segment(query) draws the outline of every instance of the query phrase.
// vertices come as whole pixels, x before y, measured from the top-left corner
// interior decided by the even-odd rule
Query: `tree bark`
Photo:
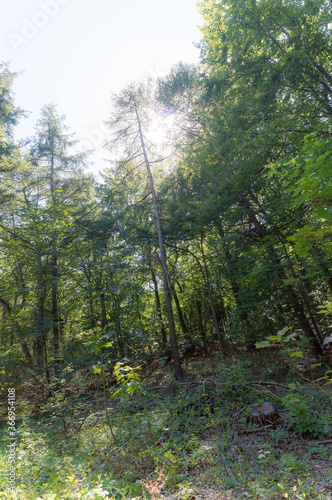
[[[323,337],[319,329],[315,319],[309,299],[311,293],[312,287],[309,279],[306,273],[306,267],[304,258],[301,260],[297,257],[299,267],[301,276],[304,287],[303,288],[300,281],[299,286],[300,296],[305,306],[314,330],[315,330],[317,338],[322,345],[324,338]],[[288,251],[284,242],[281,237],[279,239],[283,246],[284,252],[286,256],[293,278],[298,280],[298,277],[296,273]]]
[[[58,299],[57,295],[58,291],[58,279],[59,281],[58,268],[57,243],[57,232],[54,228],[52,238],[52,284],[51,299],[52,303],[51,310],[52,311],[53,349],[54,361],[59,362],[60,347],[59,340],[59,326],[58,303]],[[53,210],[53,223],[54,225],[57,218],[55,192],[54,169],[54,160],[53,137],[52,139],[52,148],[50,166],[50,187]]]
[[[162,318],[161,305],[156,276],[152,267],[152,265],[150,265],[150,270],[154,287],[154,292],[155,296],[157,313],[160,326],[161,336],[161,341],[163,348],[165,348],[167,344],[167,337],[163,320]]]
[[[21,344],[22,351],[25,357],[26,361],[29,366],[32,366],[33,364],[33,360],[26,342],[22,340],[19,340],[20,346]]]
[[[107,315],[106,310],[105,295],[104,291],[100,291],[99,296],[101,308],[101,325],[103,329],[106,325],[107,327]]]
[[[119,352],[122,358],[125,356],[124,344],[122,336],[121,319],[121,311],[119,307],[118,300],[115,288],[112,274],[110,274],[111,291],[111,295],[113,302],[113,316],[112,313],[110,318],[114,320],[115,328],[119,350]]]
[[[288,277],[283,268],[281,262],[272,245],[269,245],[268,250],[270,258],[276,269],[278,278],[279,278],[293,308],[296,317],[305,335],[310,339],[316,353],[319,354],[323,354],[322,348],[306,316],[304,309],[299,300],[292,286],[288,281]],[[259,236],[262,240],[265,238],[266,234],[265,228],[261,224],[251,209],[246,201],[241,201],[248,215],[250,224],[253,224]]]
[[[200,300],[198,299],[196,299],[196,304],[198,315],[198,319],[199,331],[202,339],[204,351],[205,354],[207,354],[207,343],[206,336],[203,324],[202,315],[202,305]]]
[[[158,239],[159,244],[160,256],[163,273],[165,300],[167,312],[169,333],[173,359],[175,376],[177,380],[183,379],[183,374],[176,333],[173,312],[171,298],[170,284],[167,266],[166,252],[164,245],[162,230],[158,206],[150,164],[148,158],[142,131],[140,119],[136,105],[135,110],[139,132],[140,142],[148,175],[153,202]]]
[[[211,312],[212,314],[213,322],[217,336],[219,347],[221,352],[223,356],[226,356],[226,352],[224,347],[223,340],[218,321],[213,299],[211,291],[211,288],[208,274],[205,273],[209,270],[208,269],[206,264],[206,260],[204,267],[203,267],[198,258],[193,252],[188,249],[184,249],[177,247],[173,245],[169,245],[169,246],[186,252],[193,256],[197,263],[200,269],[207,291],[208,295]]]
[[[13,327],[13,330],[18,338],[22,351],[27,363],[31,366],[33,363],[33,359],[30,352],[29,348],[27,344],[21,337],[22,337],[19,326],[16,322]],[[0,297],[0,304],[5,312],[6,316],[9,317],[12,311],[12,309],[9,303],[4,299]]]
[[[205,273],[205,282],[207,287],[207,291],[209,300],[215,328],[217,335],[220,351],[225,358],[226,353],[222,334],[220,328],[216,311],[212,295],[208,269],[204,251],[203,242],[203,237],[201,234],[201,239],[200,241],[203,260]]]
[[[329,269],[324,259],[324,256],[322,251],[317,244],[313,244],[313,249],[317,257],[318,261],[323,273],[324,277],[329,288],[330,293],[332,294],[332,273]]]
[[[192,340],[189,334],[189,331],[187,326],[183,315],[182,310],[174,285],[173,286],[172,284],[171,289],[174,299],[176,306],[177,311],[182,331],[184,335],[184,336],[189,343],[191,346],[192,344]]]
[[[41,256],[39,251],[37,251],[38,273],[37,283],[38,297],[37,308],[36,312],[37,320],[37,334],[34,340],[34,349],[35,353],[36,365],[38,367],[42,366],[44,362],[44,338],[45,334],[44,329],[44,305],[46,297],[46,290]]]
[[[43,364],[44,360],[44,344],[43,339],[45,334],[44,329],[44,300],[45,296],[41,295],[38,300],[37,309],[37,324],[38,326],[37,331],[38,335],[36,336],[34,340],[36,356],[36,366],[39,367]]]

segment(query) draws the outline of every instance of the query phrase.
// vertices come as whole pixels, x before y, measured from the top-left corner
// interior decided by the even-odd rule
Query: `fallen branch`
[[[263,427],[256,428],[252,429],[239,429],[239,432],[242,434],[248,434],[261,432],[268,428],[274,427],[273,426],[273,424],[270,424]]]
[[[240,414],[250,406],[251,405],[247,405],[245,406],[241,409],[241,410],[231,416],[234,418]]]
[[[162,444],[160,445],[164,446],[161,442],[161,438],[160,438],[153,444],[151,445],[153,446],[147,447],[147,449],[151,449],[158,445],[158,444]]]
[[[286,386],[288,385],[272,382],[254,381],[252,382],[247,382],[247,384],[254,385],[256,384],[261,385],[265,385],[269,386],[270,385],[285,388],[292,391],[298,392],[302,394],[307,396],[308,395],[304,392],[298,389],[292,387]]]
[[[257,383],[253,382],[249,384],[252,385],[259,387],[262,390],[269,393],[269,394],[273,395],[273,397],[277,398],[275,399],[281,400],[281,398],[279,397],[271,391],[270,390],[263,387],[262,387],[260,383]]]
[[[263,386],[274,386],[283,388],[288,390],[297,392],[303,395],[308,396],[307,394],[299,389],[283,384],[273,382],[255,381],[250,382],[234,384],[234,386],[241,386],[246,387],[250,385]],[[209,382],[214,385],[217,389],[218,385],[225,385],[230,384],[231,380],[224,382],[210,378],[203,380],[190,381],[186,382],[177,382],[175,386],[183,386],[196,387],[202,384],[205,389],[205,383]],[[147,387],[143,390],[155,390],[160,389],[167,390],[174,386],[174,384],[170,384],[166,386],[157,386]],[[262,388],[261,386],[262,390],[268,391],[266,392],[272,392]],[[274,397],[278,398],[279,397],[272,393]]]
[[[209,382],[214,385],[218,393],[219,393],[218,385],[217,384],[213,379],[208,378],[206,379],[202,382],[203,389],[203,393],[205,396],[205,383]]]
[[[67,431],[67,427],[64,417],[62,417],[62,420],[65,434]]]
[[[110,456],[116,452],[120,452],[124,450],[128,443],[129,442],[125,442],[122,446],[116,446],[106,455],[94,465],[93,466],[92,465],[90,470],[94,470],[102,464],[107,460],[108,460]]]
[[[89,409],[86,415],[83,420],[79,426],[76,431],[76,433],[79,433],[85,422],[90,412],[90,409]]]
[[[146,391],[153,390],[162,389],[164,390],[168,388],[169,387],[171,386],[153,386],[151,387],[144,387],[145,392]]]
[[[314,441],[310,441],[309,444],[330,444],[332,443],[332,439],[327,439],[329,440]]]
[[[239,484],[235,476],[229,467],[228,467],[226,458],[220,451],[220,456],[223,462],[223,464],[225,468],[229,475],[230,476],[232,477],[235,483],[236,484],[238,485]]]

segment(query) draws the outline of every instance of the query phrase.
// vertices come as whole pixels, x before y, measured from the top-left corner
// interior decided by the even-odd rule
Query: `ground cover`
[[[115,443],[105,415],[103,390],[97,376],[87,370],[75,372],[70,381],[59,378],[50,398],[37,378],[28,380],[17,391],[18,427],[18,444],[16,450],[16,490],[10,493],[6,476],[2,476],[0,498],[25,500],[48,499],[181,499],[298,499],[307,498],[330,499],[332,494],[332,438],[331,401],[326,394],[305,381],[288,367],[281,350],[271,349],[252,353],[240,352],[223,361],[214,355],[203,357],[200,353],[184,361],[186,380],[181,383],[174,382],[171,367],[156,360],[140,370],[141,395],[135,390],[127,391],[129,381],[122,386],[108,374],[107,379],[107,403],[109,420],[116,439]],[[249,412],[264,402],[271,402],[276,407],[277,417],[261,426],[250,423]],[[3,413],[0,467],[3,472],[7,467],[8,435],[5,417]],[[299,367],[307,377],[317,378],[320,373],[311,371],[302,359]],[[111,397],[121,387],[122,391]]]

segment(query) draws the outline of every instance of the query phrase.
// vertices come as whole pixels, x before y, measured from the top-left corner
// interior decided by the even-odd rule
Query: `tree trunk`
[[[292,286],[288,281],[288,277],[285,272],[279,258],[271,244],[268,248],[270,258],[276,269],[278,278],[279,278],[293,308],[296,317],[304,333],[311,341],[315,351],[318,354],[324,354],[321,346],[317,339],[315,334],[307,318],[303,307],[299,301],[295,292]],[[253,224],[260,238],[264,239],[266,235],[265,229],[260,223],[256,216],[248,206],[248,202],[244,201],[242,203],[245,208],[249,218],[249,222]]]
[[[31,366],[33,365],[33,359],[30,352],[29,348],[26,342],[21,338],[22,336],[18,323],[14,323],[13,330],[18,338],[22,351],[27,363]],[[0,304],[2,307],[7,318],[9,318],[11,313],[12,309],[9,303],[5,300],[0,297]]]
[[[37,256],[38,260],[38,265],[40,270],[40,274],[38,277],[38,281],[37,285],[38,289],[37,315],[37,335],[34,340],[35,352],[36,362],[36,366],[39,367],[43,365],[44,359],[44,344],[43,340],[44,336],[44,304],[46,296],[45,284],[44,282],[42,268],[42,262],[40,254],[38,252]]]
[[[206,336],[203,324],[202,315],[202,305],[200,300],[198,299],[196,299],[196,304],[198,315],[198,319],[199,331],[202,339],[204,351],[205,354],[207,354],[207,343]]]
[[[220,351],[225,358],[226,353],[222,334],[220,328],[216,311],[212,295],[208,269],[204,251],[203,242],[203,236],[201,236],[201,241],[200,241],[203,260],[205,273],[205,283],[207,287],[207,291],[209,300],[215,328],[217,335]]]
[[[330,293],[332,294],[332,273],[329,269],[324,259],[324,256],[322,251],[316,243],[314,246],[313,244],[313,249],[317,257],[318,261],[323,273],[325,279],[328,285]]]
[[[211,289],[206,261],[204,263],[204,268],[198,258],[193,252],[188,249],[182,249],[172,245],[168,245],[170,246],[186,252],[193,256],[197,263],[200,269],[207,291],[213,320],[214,325],[217,336],[219,347],[221,352],[223,356],[226,356],[226,352],[224,347],[223,340],[218,321],[211,291]],[[205,261],[204,251],[202,246],[203,257]]]
[[[113,302],[113,315],[111,314],[113,321],[114,319],[115,328],[117,339],[119,350],[119,352],[122,358],[125,356],[124,344],[123,342],[121,324],[121,311],[119,307],[118,302],[117,296],[115,288],[112,274],[110,275],[111,287],[111,295]]]
[[[96,322],[95,317],[94,307],[92,291],[90,287],[90,285],[87,286],[89,286],[88,295],[89,308],[90,316],[90,323],[91,327],[95,327]]]
[[[319,329],[315,319],[309,299],[312,289],[310,281],[306,273],[305,259],[300,260],[297,256],[298,263],[304,287],[303,289],[302,285],[300,280],[299,284],[299,288],[300,296],[305,306],[314,330],[315,330],[317,338],[322,345],[324,338],[323,337]],[[291,272],[294,279],[299,280],[294,268],[291,258],[284,242],[280,237],[279,239],[282,244],[289,266]]]
[[[139,130],[140,141],[145,163],[147,170],[153,202],[155,215],[155,219],[158,237],[161,262],[163,273],[165,300],[168,318],[168,326],[174,366],[175,376],[177,380],[183,379],[183,375],[175,327],[172,305],[169,277],[167,267],[166,251],[164,245],[162,230],[154,184],[143,136],[140,119],[137,108],[135,107],[137,122]]]
[[[174,299],[176,306],[179,319],[182,331],[186,340],[188,344],[188,348],[192,347],[193,346],[193,342],[191,336],[189,335],[189,331],[184,318],[179,300],[174,285],[172,285],[171,288]]]
[[[52,310],[53,349],[54,361],[59,362],[60,347],[59,340],[59,326],[58,303],[58,299],[57,295],[58,291],[58,282],[59,278],[58,271],[57,240],[57,232],[54,228],[52,238],[52,288],[51,296],[52,300],[51,312]],[[50,170],[50,183],[51,197],[53,209],[53,224],[55,224],[57,217],[55,193],[54,168],[54,159],[53,138],[52,141],[52,148]]]
[[[29,366],[32,366],[33,364],[33,360],[28,347],[25,341],[21,340],[19,340],[20,346],[21,344],[22,351],[25,357],[26,361]]]
[[[99,294],[100,303],[101,307],[101,325],[103,329],[106,325],[107,327],[107,318],[106,307],[105,298],[105,294],[102,290]]]
[[[85,269],[84,268],[84,273],[86,277],[87,283],[87,290],[89,309],[90,320],[89,321],[92,328],[94,328],[96,324],[96,320],[94,308],[93,291],[93,283],[90,266],[90,265],[89,261],[88,263]]]
[[[53,241],[52,250],[52,308],[51,306],[52,314],[52,318],[53,328],[52,326],[53,334],[53,349],[54,361],[59,362],[59,352],[60,348],[59,341],[59,329],[58,306],[57,294],[58,286],[58,276],[57,253],[56,243],[57,242]]]
[[[160,326],[161,336],[161,341],[163,348],[166,348],[167,342],[167,337],[163,320],[162,318],[161,305],[156,277],[156,276],[153,269],[151,265],[150,266],[150,270],[154,286],[154,291],[156,302],[156,306],[158,318]]]
[[[311,284],[306,272],[306,268],[304,258],[300,264],[300,272],[303,277],[304,289],[302,294],[302,298],[307,309],[309,316],[311,322],[316,333],[316,335],[321,344],[323,343],[324,339],[316,321],[315,315],[311,305],[308,298],[309,298],[312,290]]]

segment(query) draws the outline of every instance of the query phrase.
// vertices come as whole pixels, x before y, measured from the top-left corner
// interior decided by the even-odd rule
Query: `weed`
[[[293,499],[308,499],[312,498],[321,499],[325,499],[326,497],[320,493],[317,489],[312,486],[308,486],[299,479],[297,479],[296,484],[290,485],[282,483],[278,483],[278,487],[281,489],[282,497],[290,500]]]
[[[311,408],[312,404],[309,399],[298,394],[291,393],[282,398],[283,404],[289,413],[288,427],[292,428],[297,433],[301,435],[315,437],[320,437],[330,434],[332,429],[332,421],[331,416],[327,413],[319,413]]]
[[[158,500],[159,498],[163,498],[162,491],[165,484],[168,478],[164,473],[164,467],[161,469],[157,469],[157,477],[155,480],[147,479],[146,481],[142,481],[142,484],[149,492],[152,495],[151,500]]]
[[[297,385],[292,388],[276,387],[278,397],[287,411],[286,423],[263,431],[247,428],[246,413],[264,397],[260,388],[253,388],[246,363],[219,362],[215,379],[203,377],[184,384],[170,385],[162,393],[143,386],[136,370],[123,364],[117,367],[120,390],[112,399],[112,410],[109,406],[109,390],[106,386],[107,404],[110,420],[116,430],[117,446],[110,435],[105,420],[104,404],[99,404],[98,394],[86,400],[71,392],[67,395],[65,385],[60,384],[39,419],[25,418],[20,426],[20,439],[17,449],[17,486],[13,495],[9,492],[5,477],[0,488],[10,499],[25,500],[46,499],[147,500],[168,493],[174,493],[183,500],[192,497],[193,478],[196,477],[195,488],[215,486],[222,493],[231,488],[236,498],[243,498],[247,495],[260,500],[279,498],[287,493],[288,498],[324,498],[314,482],[311,462],[327,463],[330,454],[325,444],[309,445],[294,434],[307,431],[313,439],[312,419],[317,427],[328,412],[324,394],[318,398],[304,387]],[[6,469],[6,432],[1,444],[0,467]],[[320,474],[315,476],[324,484],[328,482],[327,472],[319,468]],[[80,429],[89,404],[90,411]],[[106,393],[101,386],[102,403]],[[295,390],[308,391],[308,397]],[[62,416],[68,426],[65,433]],[[148,419],[153,437],[149,433]],[[168,382],[167,373],[163,384]]]
[[[152,443],[154,442],[154,437],[153,435],[151,423],[143,397],[143,391],[139,375],[136,371],[140,367],[134,368],[128,366],[124,366],[123,367],[121,363],[117,363],[114,368],[114,373],[116,377],[117,382],[121,384],[121,388],[115,392],[112,396],[113,398],[117,395],[124,390],[126,392],[132,395],[136,392],[138,393],[140,400],[146,419],[147,419],[149,435]]]

